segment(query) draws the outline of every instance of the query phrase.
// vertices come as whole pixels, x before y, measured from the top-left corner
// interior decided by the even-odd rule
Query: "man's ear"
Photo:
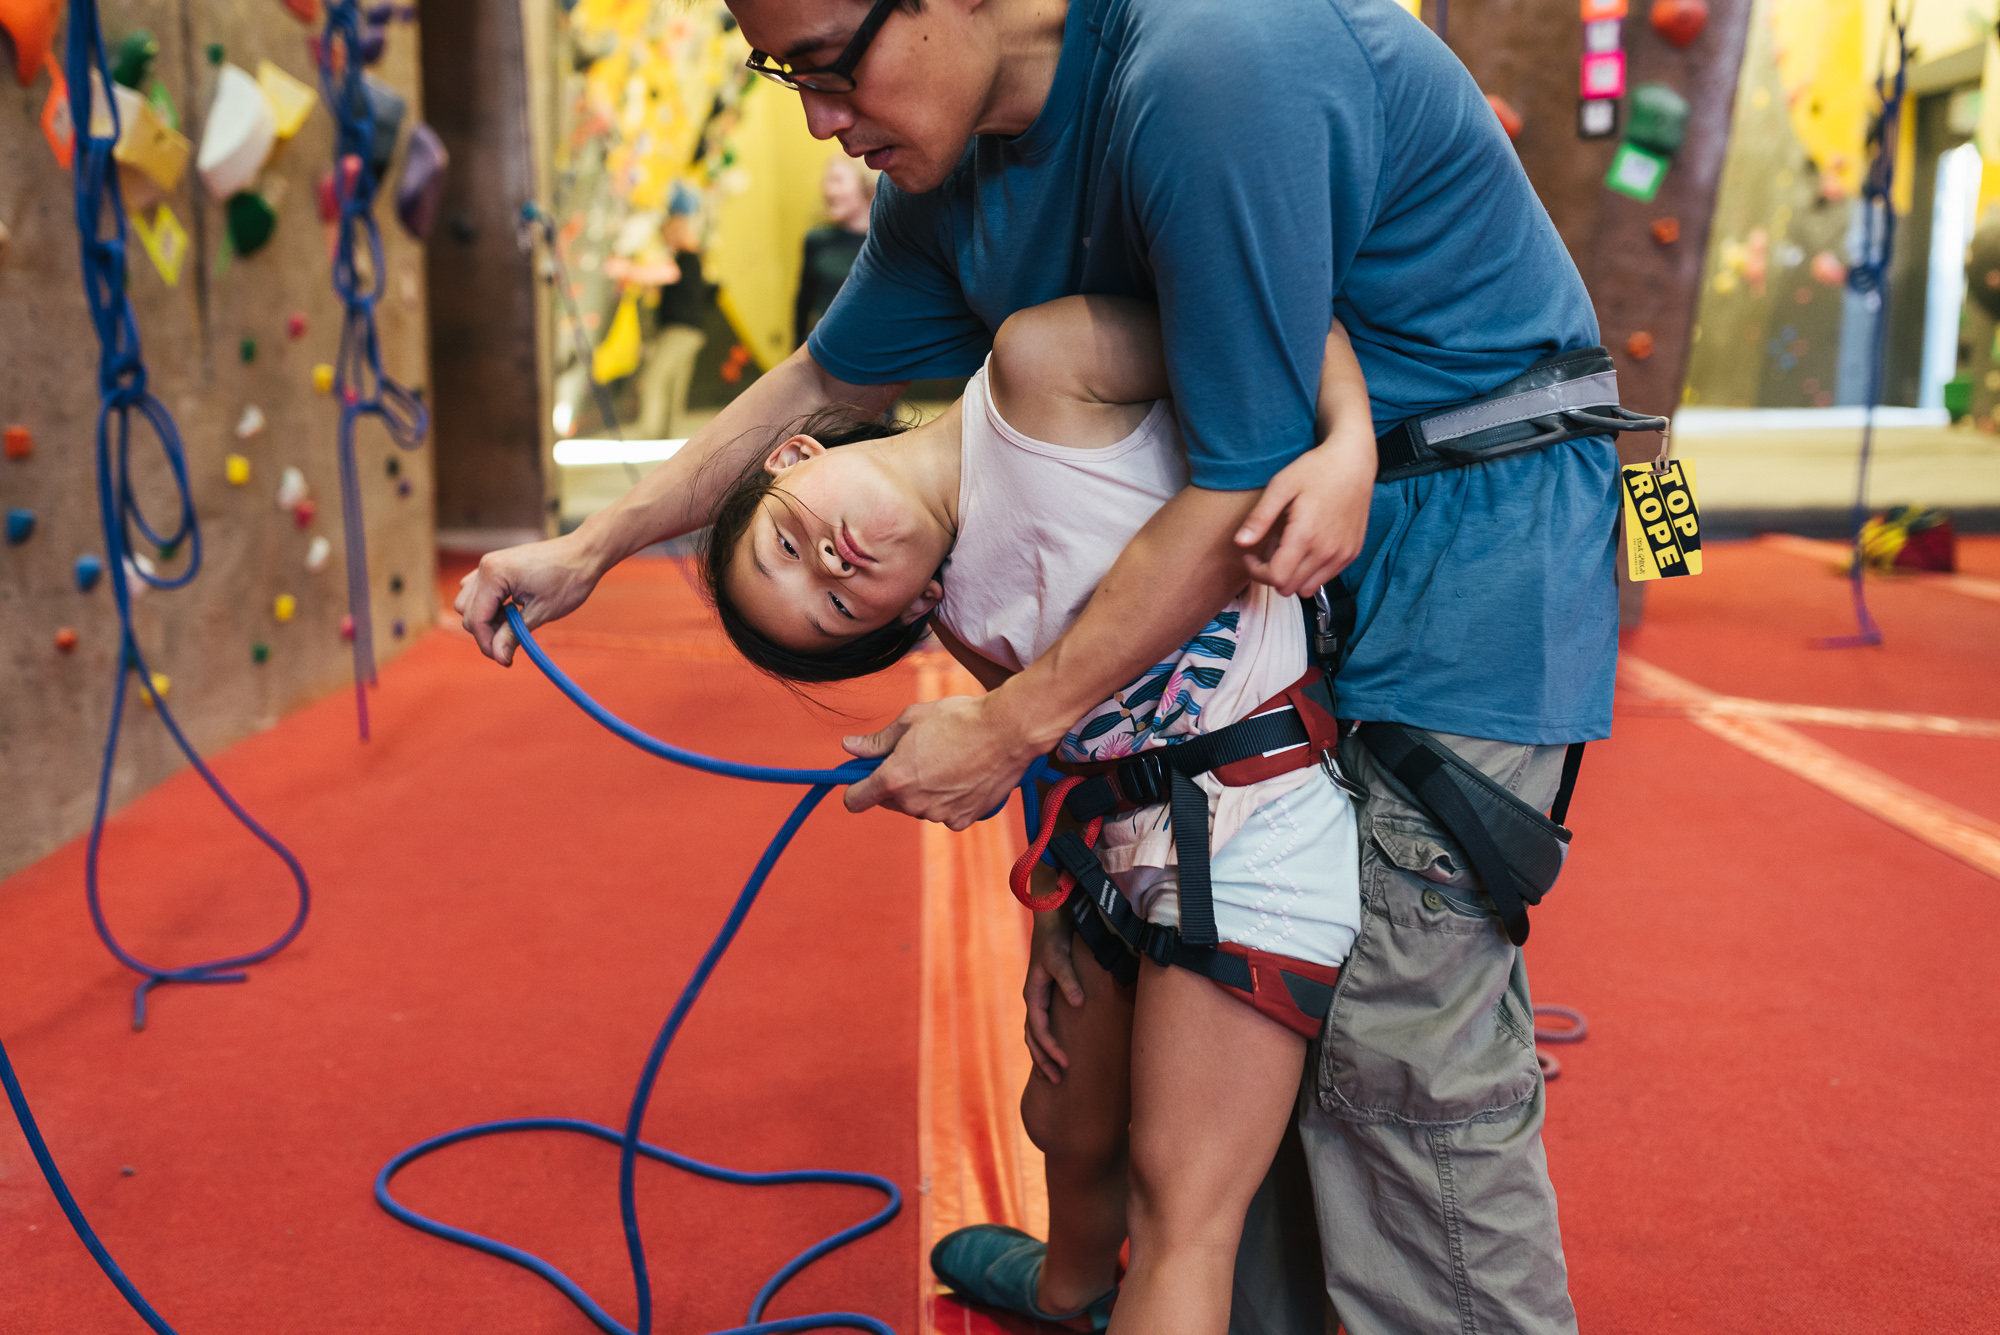
[[[773,475],[778,475],[804,461],[825,454],[826,447],[809,435],[795,435],[778,445],[765,460],[764,468]]]
[[[927,583],[923,590],[900,615],[899,620],[902,625],[909,625],[935,610],[941,603],[944,593],[941,582],[934,578]]]

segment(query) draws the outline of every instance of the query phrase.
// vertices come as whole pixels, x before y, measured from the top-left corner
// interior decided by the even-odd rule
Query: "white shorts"
[[[1218,936],[1222,941],[1329,967],[1341,966],[1351,949],[1360,925],[1358,825],[1353,802],[1331,780],[1320,774],[1314,781],[1257,808],[1237,834],[1211,853],[1211,893]],[[1137,912],[1150,923],[1179,926],[1176,869],[1140,866],[1111,876]]]

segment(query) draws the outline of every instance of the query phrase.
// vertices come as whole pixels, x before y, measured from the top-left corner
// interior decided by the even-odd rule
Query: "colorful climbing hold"
[[[33,449],[33,435],[27,427],[19,425],[9,425],[4,432],[4,451],[6,459],[19,461],[30,456]]]
[[[212,198],[227,199],[250,186],[268,159],[276,140],[276,118],[270,101],[253,76],[234,64],[223,64],[219,72],[215,98],[208,112],[197,158],[197,169]]]
[[[239,345],[239,356],[241,361],[246,364],[254,362],[257,352],[257,344],[255,338],[246,336],[241,341]]]
[[[331,553],[331,542],[325,535],[316,535],[309,545],[305,560],[305,567],[310,572],[317,572],[325,568],[329,561]]]
[[[281,473],[280,483],[276,496],[276,503],[281,510],[290,511],[308,497],[308,485],[302,472],[296,467],[288,466]]]
[[[268,200],[258,192],[245,189],[230,195],[225,204],[225,224],[232,249],[237,256],[250,256],[265,246],[275,230],[277,219],[275,210]]]
[[[401,619],[396,619],[392,624],[392,635],[396,638],[404,638],[406,631],[406,627],[405,622]]]
[[[317,25],[319,18],[319,9],[318,0],[284,0],[285,8],[302,23],[309,25]]]
[[[76,647],[79,641],[79,636],[76,630],[70,627],[63,627],[58,629],[54,638],[54,644],[58,651],[66,654],[72,652]]]
[[[1524,128],[1523,116],[1505,99],[1495,94],[1487,94],[1487,101],[1495,113],[1510,140],[1517,139]]]
[[[1630,335],[1626,344],[1627,353],[1635,359],[1643,360],[1651,356],[1655,349],[1655,341],[1652,333],[1645,331],[1637,331]]]
[[[115,83],[137,91],[160,52],[159,42],[149,30],[140,27],[126,35],[119,43],[111,64],[111,75]]]
[[[149,692],[142,692],[142,698],[149,707],[160,701],[166,698],[171,688],[171,678],[166,674],[154,671],[150,676],[149,683],[151,688]]]
[[[340,623],[340,634],[343,641],[351,641],[354,637],[354,619],[352,614],[344,614]]]
[[[406,478],[398,479],[397,488],[397,493],[399,497],[408,497],[412,491],[412,485],[410,479]]]
[[[301,500],[291,508],[296,526],[301,529],[309,527],[316,514],[316,503],[308,497]]]
[[[1660,36],[1676,48],[1685,48],[1697,38],[1705,28],[1710,16],[1708,0],[1654,0],[1650,14],[1651,25]]]
[[[288,593],[281,593],[274,598],[273,609],[274,618],[281,623],[289,622],[295,616],[297,608],[297,600],[295,596]]]
[[[1633,89],[1625,138],[1630,143],[1668,157],[1677,152],[1683,141],[1690,110],[1688,101],[1667,84],[1650,82]]]
[[[250,459],[240,454],[230,453],[225,458],[225,476],[230,485],[239,486],[245,485],[250,481],[251,471]]]
[[[295,312],[287,316],[287,334],[291,339],[296,340],[303,337],[307,328],[307,317],[303,313]]]
[[[178,544],[170,542],[158,544],[157,549],[159,559],[162,563],[171,562],[178,553]]]
[[[77,558],[74,569],[74,578],[80,592],[87,592],[93,590],[103,574],[103,561],[94,555],[87,554]]]
[[[239,440],[248,440],[262,431],[267,423],[265,416],[256,404],[248,404],[244,409],[235,427],[235,434]]]
[[[1680,225],[1677,218],[1669,216],[1656,219],[1651,226],[1651,233],[1655,241],[1662,245],[1671,245],[1678,241],[1680,234]]]
[[[400,574],[392,574],[389,580],[388,588],[392,594],[400,594],[404,588],[404,581]]]
[[[406,152],[402,174],[397,188],[395,206],[398,219],[409,234],[420,242],[428,239],[444,194],[449,157],[440,137],[429,125],[420,122],[414,126]]]
[[[32,511],[24,508],[10,508],[7,513],[5,526],[6,540],[9,545],[18,545],[27,541],[34,531],[35,525],[35,516]]]
[[[253,663],[262,664],[268,661],[271,655],[271,650],[268,644],[261,642],[255,642],[251,647],[251,655]]]
[[[330,364],[321,363],[313,365],[311,373],[313,386],[316,392],[323,394],[329,393],[332,389],[334,378],[334,367]]]
[[[210,43],[206,48],[206,60],[212,65],[221,65],[225,58],[225,49],[221,43]]]
[[[280,140],[291,139],[303,125],[318,100],[318,94],[312,86],[296,78],[275,63],[267,59],[259,61],[255,80],[269,102],[273,112],[275,136]]]
[[[388,476],[395,477],[400,474],[400,461],[394,454],[387,458],[385,465],[385,470]]]

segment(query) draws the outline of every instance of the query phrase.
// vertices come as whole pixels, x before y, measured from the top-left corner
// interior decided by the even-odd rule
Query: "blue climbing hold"
[[[6,518],[6,539],[9,545],[17,545],[26,541],[33,533],[35,526],[35,517],[32,511],[21,508],[9,508]]]
[[[89,592],[96,586],[102,576],[104,569],[102,560],[95,555],[87,554],[78,558],[75,565],[75,578],[78,589],[83,592]]]

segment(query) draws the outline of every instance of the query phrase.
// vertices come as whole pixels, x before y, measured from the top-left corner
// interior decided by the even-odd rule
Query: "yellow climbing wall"
[[[837,142],[813,140],[807,128],[799,96],[760,78],[746,89],[734,141],[736,163],[723,173],[708,271],[721,288],[718,298],[739,339],[761,368],[768,369],[790,354],[802,248],[806,233],[824,217],[819,184],[826,160],[841,153]]]

